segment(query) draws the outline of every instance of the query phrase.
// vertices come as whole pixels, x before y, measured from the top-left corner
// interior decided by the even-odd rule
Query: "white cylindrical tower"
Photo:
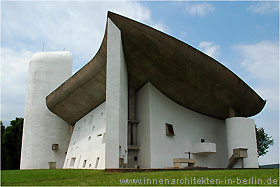
[[[231,157],[233,153],[233,149],[241,148],[245,148],[248,149],[247,152],[248,157],[244,159],[244,168],[258,168],[257,144],[256,141],[255,124],[253,119],[241,117],[230,117],[232,118],[228,118],[225,120],[226,126],[227,139],[228,151],[228,158],[230,158]],[[234,166],[234,168],[241,168],[241,161],[239,160]]]
[[[72,54],[69,52],[62,51],[64,52],[41,52],[34,55],[31,59],[29,66],[29,70],[24,117],[24,124],[22,141],[21,160],[20,169],[47,169],[51,167],[62,168],[67,149],[71,131],[71,127],[70,125],[48,110],[46,103],[46,96],[49,94],[71,76],[72,72]]]

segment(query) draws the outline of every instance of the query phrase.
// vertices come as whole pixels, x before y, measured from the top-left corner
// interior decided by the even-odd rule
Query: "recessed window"
[[[96,169],[98,167],[99,159],[99,157],[97,157],[95,167]]]
[[[106,137],[106,133],[104,133],[103,136],[102,140],[102,144],[104,144],[106,140],[105,137]]]
[[[69,167],[70,165],[70,167],[73,166],[74,166],[76,158],[77,157],[72,157],[70,163]]]
[[[54,151],[58,150],[58,144],[52,144],[52,150]]]
[[[134,159],[134,161],[137,161],[137,156],[135,156]]]
[[[83,164],[83,168],[85,168],[87,160],[84,160]]]
[[[89,164],[89,169],[91,166],[91,164]]]
[[[173,125],[166,123],[165,128],[166,126],[166,135],[169,136],[175,136],[174,132]]]
[[[205,139],[201,139],[201,143],[204,143],[205,141]]]
[[[91,136],[90,137],[89,135],[88,140],[91,140]]]

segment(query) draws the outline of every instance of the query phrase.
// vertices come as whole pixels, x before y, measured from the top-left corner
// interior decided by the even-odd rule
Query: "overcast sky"
[[[112,11],[149,25],[169,34],[187,43],[213,57],[237,74],[263,98],[267,100],[267,104],[262,112],[254,117],[257,126],[265,128],[269,135],[273,136],[275,143],[267,155],[259,159],[260,164],[279,163],[279,77],[279,17],[279,8],[278,2],[151,2],[95,2],[91,1],[83,2],[66,1],[56,2],[37,2],[3,1],[1,9],[1,91],[1,119],[6,126],[14,117],[23,117],[28,67],[29,60],[34,53],[42,51],[44,42],[44,51],[55,51],[66,50],[73,53],[73,73],[86,64],[95,54],[101,43],[104,34],[107,11]]]

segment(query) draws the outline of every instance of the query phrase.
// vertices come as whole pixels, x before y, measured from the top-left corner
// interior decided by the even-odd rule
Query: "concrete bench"
[[[192,159],[180,158],[174,158],[173,161],[173,167],[176,168],[181,168],[181,163],[187,163],[188,165],[188,167],[194,167],[195,163],[196,163],[196,161]]]

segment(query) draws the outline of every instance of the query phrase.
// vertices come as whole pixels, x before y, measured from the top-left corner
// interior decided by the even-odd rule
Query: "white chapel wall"
[[[106,105],[106,101],[90,112],[78,121],[76,122],[68,149],[66,157],[64,164],[64,168],[81,169],[105,169],[105,152],[106,134],[105,130],[106,120],[106,115],[105,111]]]

